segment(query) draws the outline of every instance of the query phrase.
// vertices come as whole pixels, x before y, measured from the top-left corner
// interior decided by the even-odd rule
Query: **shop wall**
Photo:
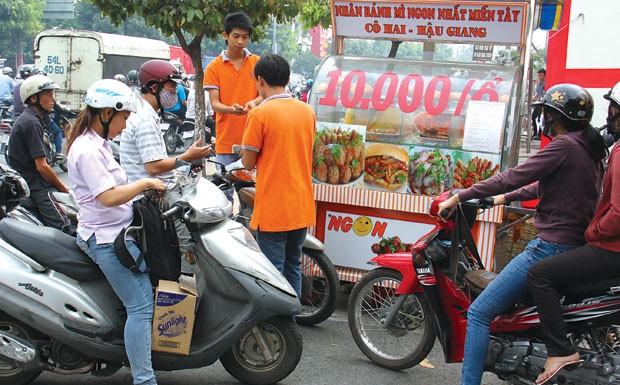
[[[620,51],[614,47],[615,35],[614,31],[617,24],[617,18],[620,13],[620,0],[566,0],[564,7],[560,29],[549,34],[547,69],[547,88],[555,84],[567,82],[578,84],[590,90],[595,102],[595,111],[592,124],[597,127],[604,124],[607,112],[607,104],[602,97],[616,82],[620,81]]]

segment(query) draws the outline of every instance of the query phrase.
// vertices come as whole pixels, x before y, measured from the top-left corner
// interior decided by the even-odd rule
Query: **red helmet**
[[[181,79],[181,73],[171,64],[165,60],[153,59],[142,64],[138,72],[138,79],[142,87],[148,86],[152,83],[161,83],[170,80],[178,83]]]

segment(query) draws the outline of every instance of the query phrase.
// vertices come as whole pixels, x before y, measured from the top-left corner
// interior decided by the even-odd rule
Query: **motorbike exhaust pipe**
[[[38,361],[38,349],[29,342],[4,331],[0,331],[0,355],[25,365],[29,365]]]

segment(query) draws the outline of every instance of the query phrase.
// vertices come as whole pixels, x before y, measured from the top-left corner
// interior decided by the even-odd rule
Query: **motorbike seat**
[[[241,201],[250,208],[254,208],[254,206],[256,191],[255,187],[247,187],[239,190],[238,194],[240,201]]]
[[[75,238],[56,229],[23,222],[10,218],[6,218],[0,221],[0,236],[10,244],[43,266],[63,274],[78,281],[91,281],[105,278],[98,266],[77,246]]]

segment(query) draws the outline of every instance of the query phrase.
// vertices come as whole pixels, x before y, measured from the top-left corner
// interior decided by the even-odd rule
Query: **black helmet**
[[[131,83],[137,83],[138,79],[138,71],[136,70],[130,70],[127,74],[127,80]]]
[[[19,69],[20,77],[23,79],[25,79],[34,74],[33,71],[36,67],[34,65],[26,64],[24,65],[22,65]]]
[[[573,121],[586,122],[590,122],[593,115],[593,109],[594,105],[592,97],[588,91],[581,87],[574,84],[565,83],[556,85],[548,89],[539,102],[533,103],[533,105],[546,106],[558,111],[567,118]]]

